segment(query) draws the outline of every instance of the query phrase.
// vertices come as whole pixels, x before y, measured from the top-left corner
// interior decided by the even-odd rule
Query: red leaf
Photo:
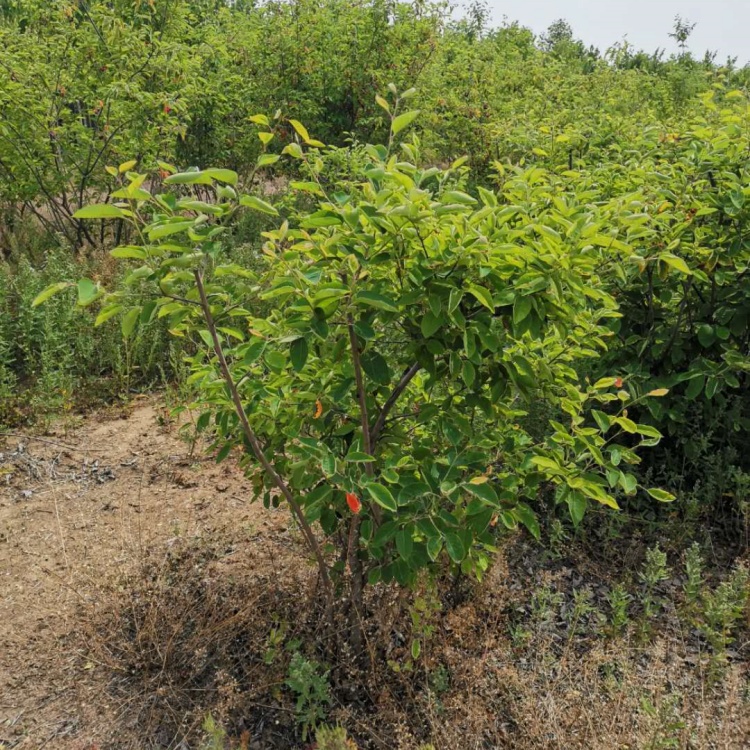
[[[360,512],[362,507],[361,503],[359,499],[356,494],[348,492],[350,493],[346,493],[346,501],[350,510],[356,514]]]

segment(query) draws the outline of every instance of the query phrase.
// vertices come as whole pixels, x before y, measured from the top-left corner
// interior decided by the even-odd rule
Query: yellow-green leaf
[[[269,203],[255,196],[249,195],[245,195],[240,198],[240,204],[271,215],[278,215],[277,209]]]
[[[92,219],[121,218],[126,215],[121,208],[111,204],[94,204],[81,208],[73,214],[73,218],[80,219]]]
[[[36,307],[43,303],[56,294],[63,290],[73,285],[68,282],[59,282],[49,286],[36,296],[32,302],[32,307]]]
[[[132,169],[137,163],[137,159],[133,159],[123,163],[119,165],[118,170],[119,173],[122,174]]]
[[[691,275],[692,273],[686,262],[678,256],[671,253],[663,253],[658,257],[670,266],[684,274]]]
[[[307,143],[310,141],[310,137],[308,131],[302,123],[295,119],[290,119],[289,122],[292,126],[298,135]]]
[[[420,110],[415,110],[406,112],[393,119],[391,129],[394,136],[410,125],[416,118],[419,114]]]
[[[485,288],[473,285],[470,285],[466,290],[471,294],[483,305],[493,312],[495,308],[494,302],[491,293]]]

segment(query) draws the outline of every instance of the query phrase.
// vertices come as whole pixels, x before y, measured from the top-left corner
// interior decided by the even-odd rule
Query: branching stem
[[[223,378],[229,391],[244,434],[256,458],[273,481],[288,503],[299,524],[303,535],[311,552],[315,556],[324,592],[328,622],[333,628],[333,608],[334,602],[333,589],[326,562],[317,539],[299,504],[287,484],[265,455],[259,440],[247,418],[237,386],[232,376],[220,342],[203,281],[203,272],[199,269],[194,271],[194,275],[204,318],[213,343],[214,350],[218,359]]]

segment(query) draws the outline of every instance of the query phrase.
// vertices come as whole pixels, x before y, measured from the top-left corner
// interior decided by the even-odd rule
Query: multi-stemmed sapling
[[[166,318],[171,332],[197,342],[190,379],[202,408],[197,427],[212,431],[219,459],[237,448],[259,498],[288,506],[316,563],[328,624],[343,613],[349,618],[350,646],[361,650],[364,594],[368,582],[412,583],[420,570],[446,563],[481,579],[500,528],[523,525],[536,537],[540,530],[530,503],[547,490],[579,522],[590,502],[617,508],[616,494],[635,494],[638,481],[623,467],[637,462],[636,447],[658,441],[658,431],[627,418],[632,395],[617,377],[582,383],[574,365],[606,347],[607,320],[619,314],[599,275],[607,264],[603,224],[589,204],[557,200],[539,170],[519,171],[499,194],[479,187],[477,198],[465,191],[466,170],[460,160],[447,169],[420,167],[419,140],[397,143],[418,112],[402,110],[411,92],[395,95],[377,100],[390,119],[389,144],[363,148],[356,174],[334,184],[323,178],[327,149],[296,120],[289,121],[297,136],[277,155],[266,150],[276,137],[281,118],[254,117],[262,147],[257,173],[286,155],[297,162],[304,178],[289,184],[311,211],[286,207],[275,228],[263,233],[262,256],[252,270],[227,260],[221,240],[242,206],[276,217],[278,209],[256,195],[238,191],[238,176],[229,169],[169,170],[162,192],[151,192],[147,176],[126,165],[112,203],[87,206],[76,214],[81,219],[110,219],[130,224],[135,243],[114,248],[111,255],[134,265],[119,288],[109,292],[87,278],[77,282],[79,305],[101,304],[97,325],[119,315],[125,336],[155,318]],[[542,405],[555,416],[541,438],[526,427],[529,405]],[[41,294],[38,302],[71,285],[63,281]],[[659,500],[671,499],[665,492],[649,490]]]

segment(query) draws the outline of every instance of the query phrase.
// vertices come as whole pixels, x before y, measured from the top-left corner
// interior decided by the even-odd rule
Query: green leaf
[[[375,98],[376,103],[387,112],[390,114],[390,106],[386,99],[379,95],[376,95]]]
[[[655,499],[661,502],[671,502],[675,500],[675,496],[671,493],[661,489],[655,488],[650,488],[646,490],[648,494]]]
[[[95,320],[94,326],[97,327],[101,325],[105,322],[119,313],[124,309],[124,306],[120,304],[113,304],[115,305],[110,305],[102,309]]]
[[[226,459],[231,451],[232,447],[232,443],[228,441],[222,447],[218,452],[215,458],[216,463],[220,463]]]
[[[532,307],[532,301],[530,297],[519,296],[516,299],[513,306],[513,323],[517,325],[524,321],[531,311]]]
[[[139,319],[140,324],[144,325],[149,323],[152,318],[157,305],[157,300],[150,300],[143,305],[141,313]]]
[[[202,171],[187,171],[189,172],[178,173],[171,175],[163,180],[165,184],[205,184],[210,185],[212,182],[211,178]]]
[[[226,326],[218,326],[217,330],[241,342],[245,340],[245,336],[240,330]]]
[[[541,469],[551,472],[558,475],[562,472],[562,467],[554,460],[546,456],[533,456],[531,460],[533,464]]]
[[[467,387],[471,388],[475,380],[476,375],[476,371],[473,364],[468,360],[464,360],[462,364],[462,378]]]
[[[387,362],[381,354],[373,350],[369,350],[364,353],[361,360],[363,369],[370,379],[381,385],[388,385],[391,381],[391,373]]]
[[[122,218],[126,216],[125,212],[117,206],[110,204],[94,204],[81,208],[73,214],[73,218],[80,219],[95,219]]]
[[[275,216],[278,215],[277,209],[269,203],[255,196],[247,195],[243,195],[240,199],[240,204],[243,206],[249,207],[264,213]]]
[[[399,309],[394,301],[390,298],[384,295],[375,292],[363,290],[356,293],[353,300],[355,304],[367,306],[392,312],[398,312]]]
[[[429,338],[440,329],[443,322],[441,317],[436,315],[430,310],[422,317],[421,326],[420,326],[422,334],[425,338]]]
[[[314,194],[320,196],[324,195],[323,191],[318,183],[310,181],[290,181],[289,186],[294,189]]]
[[[609,388],[613,386],[617,382],[617,378],[613,377],[605,377],[597,380],[593,387],[596,390],[601,390]]]
[[[458,307],[463,297],[463,290],[455,288],[451,290],[449,297],[448,308],[449,313],[453,313]]]
[[[59,282],[49,286],[37,295],[32,302],[32,307],[37,307],[59,292],[72,286],[71,282]]]
[[[411,648],[411,655],[414,660],[418,659],[421,653],[421,641],[416,639],[412,641]]]
[[[373,462],[375,458],[363,452],[351,451],[346,455],[345,460],[348,462],[360,463],[364,463]]]
[[[570,492],[567,498],[568,507],[571,519],[576,527],[578,526],[584,517],[588,502],[586,498],[579,492]]]
[[[204,175],[205,175],[219,181],[234,186],[238,183],[238,175],[234,170],[219,168],[211,168],[204,170]]]
[[[271,350],[264,353],[264,359],[268,367],[275,371],[279,371],[283,370],[286,364],[286,359],[282,352]]]
[[[637,489],[637,479],[633,474],[629,473],[619,472],[619,483],[620,485],[627,495],[634,495]]]
[[[698,328],[697,337],[701,345],[705,348],[709,348],[714,342],[716,337],[715,336],[714,328],[708,324],[703,324]]]
[[[498,507],[499,502],[497,494],[494,488],[488,483],[475,484],[470,482],[462,485],[465,490],[479,499],[484,503],[493,507]]]
[[[705,382],[705,376],[700,373],[691,378],[685,392],[685,397],[689,400],[695,399],[703,390]]]
[[[530,507],[526,503],[519,502],[513,510],[512,512],[519,522],[521,522],[537,541],[541,536],[539,524],[536,515]]]
[[[435,536],[428,539],[427,546],[427,552],[430,559],[434,562],[438,557],[442,548],[443,544],[443,540],[440,536]]]
[[[395,539],[396,547],[399,554],[404,560],[409,561],[413,554],[413,541],[411,533],[408,529],[402,529],[396,533]]]
[[[256,163],[258,167],[262,167],[269,166],[280,160],[280,156],[276,154],[261,154],[258,158]]]
[[[132,169],[137,163],[137,159],[133,159],[123,163],[119,165],[118,170],[119,174],[123,174],[128,171],[132,170]]]
[[[310,139],[309,133],[305,127],[302,123],[295,119],[289,119],[289,122],[292,126],[298,135],[307,143],[309,143]]]
[[[683,274],[687,275],[691,275],[692,273],[689,267],[683,259],[671,253],[663,253],[659,255],[660,259]]]
[[[195,222],[191,219],[186,221],[178,221],[160,224],[149,230],[149,239],[153,241],[175,234],[186,231],[193,226]]]
[[[470,285],[466,290],[475,297],[478,301],[492,312],[495,310],[495,305],[491,293],[485,288],[473,285]]]
[[[614,419],[615,423],[622,427],[622,429],[629,433],[637,433],[637,426],[635,422],[630,419],[626,417],[618,417]]]
[[[470,195],[464,192],[456,190],[448,190],[440,196],[442,202],[449,203],[458,203],[466,205],[473,205],[477,203],[476,199]]]
[[[394,118],[392,122],[391,129],[393,135],[396,135],[411,124],[419,114],[421,110],[415,110],[406,112]]]
[[[327,477],[332,477],[336,472],[336,461],[335,456],[331,453],[325,453],[321,459],[321,467],[323,474]]]
[[[637,427],[637,432],[645,437],[661,439],[662,435],[658,429],[650,425],[638,424]]]
[[[396,512],[397,508],[397,503],[390,490],[382,484],[372,482],[366,485],[366,489],[371,498],[379,505],[390,512]]]
[[[147,253],[142,247],[132,246],[121,246],[110,251],[110,255],[114,258],[119,259],[132,259],[145,260],[147,257]]]
[[[121,327],[122,333],[125,338],[129,338],[133,333],[139,321],[141,311],[141,307],[139,306],[130,309],[124,316],[121,323]]]
[[[611,423],[610,417],[604,413],[598,410],[592,410],[592,415],[597,423],[597,424],[602,432],[605,433],[610,429]]]
[[[282,150],[282,154],[289,155],[293,157],[298,159],[303,158],[304,154],[302,149],[297,142],[293,142],[295,143],[290,143]]]
[[[445,546],[449,556],[455,563],[459,563],[466,557],[467,551],[462,538],[456,532],[445,532]]]
[[[78,280],[77,285],[78,299],[77,304],[80,306],[87,306],[94,302],[99,297],[101,293],[97,284],[91,280],[86,278]]]
[[[291,343],[290,348],[290,358],[293,369],[297,372],[302,370],[308,358],[309,350],[307,341],[304,337],[300,337]]]

